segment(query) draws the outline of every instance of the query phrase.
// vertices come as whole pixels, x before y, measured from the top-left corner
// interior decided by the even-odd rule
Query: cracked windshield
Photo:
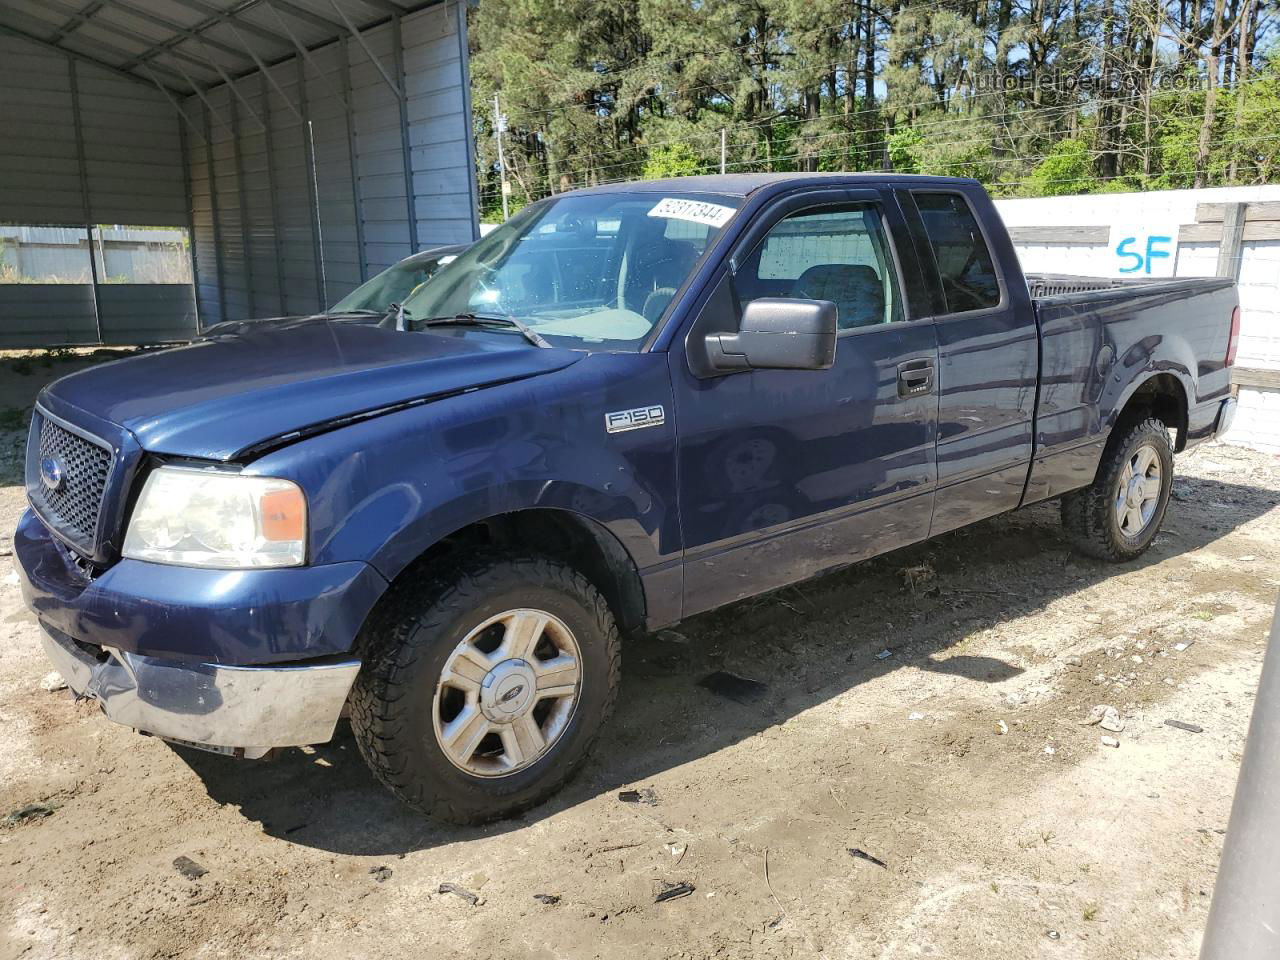
[[[605,193],[561,197],[532,205],[465,253],[407,299],[403,306],[412,325],[447,319],[497,318],[518,320],[555,346],[592,350],[638,350],[706,250],[736,211],[741,199],[711,194]]]

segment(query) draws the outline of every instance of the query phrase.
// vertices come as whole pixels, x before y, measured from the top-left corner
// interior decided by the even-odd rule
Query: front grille
[[[48,522],[77,545],[90,550],[95,546],[99,514],[113,458],[110,450],[67,429],[37,412],[39,433],[33,463],[29,467],[29,474],[34,473],[33,481],[28,486],[33,503]],[[47,460],[57,463],[63,477],[58,485],[51,487],[42,480],[42,464]]]

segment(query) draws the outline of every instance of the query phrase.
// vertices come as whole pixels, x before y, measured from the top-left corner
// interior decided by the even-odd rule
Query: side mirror
[[[837,307],[830,301],[783,298],[761,298],[749,302],[744,309],[740,330],[735,334],[708,334],[705,339],[707,357],[714,370],[721,372],[750,369],[781,369],[822,370],[831,368],[835,360],[837,337]]]

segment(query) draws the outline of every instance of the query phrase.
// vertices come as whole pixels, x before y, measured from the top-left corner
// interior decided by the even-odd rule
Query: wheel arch
[[[1179,376],[1172,372],[1165,371],[1155,373],[1136,383],[1118,407],[1110,433],[1110,439],[1124,436],[1128,429],[1148,418],[1158,419],[1175,432],[1174,452],[1180,452],[1186,447],[1188,433],[1189,395],[1187,387]]]
[[[575,568],[599,590],[609,605],[620,628],[628,632],[640,629],[645,621],[647,606],[644,584],[634,559],[619,539],[602,523],[583,514],[559,507],[530,507],[496,514],[470,522],[437,539],[395,573],[391,580],[391,587],[414,576],[423,568],[448,563],[451,555],[458,551],[488,550],[536,553],[560,560]]]

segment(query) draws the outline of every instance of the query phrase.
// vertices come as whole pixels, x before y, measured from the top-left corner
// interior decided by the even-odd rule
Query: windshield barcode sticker
[[[676,198],[664,198],[648,212],[648,216],[689,221],[707,225],[716,228],[723,226],[735,213],[734,208],[713,203]]]

